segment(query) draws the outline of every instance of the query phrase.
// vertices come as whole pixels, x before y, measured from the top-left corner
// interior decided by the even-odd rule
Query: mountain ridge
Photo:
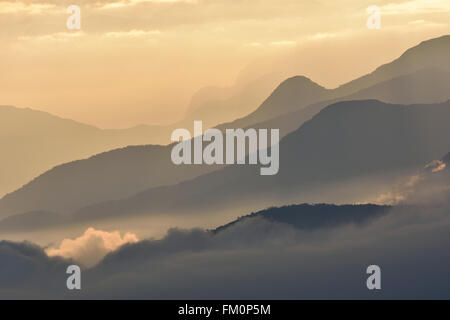
[[[272,204],[275,198],[282,202],[289,202],[291,197],[309,193],[317,188],[325,193],[326,186],[338,185],[356,178],[360,179],[369,175],[386,175],[388,184],[393,180],[389,174],[408,169],[409,173],[414,172],[424,164],[440,157],[450,150],[450,142],[438,138],[450,135],[450,129],[446,121],[450,116],[450,101],[444,104],[403,106],[385,104],[374,100],[342,102],[329,106],[298,129],[280,141],[280,172],[274,176],[259,176],[257,166],[243,166],[227,167],[172,186],[158,187],[141,192],[131,198],[99,204],[79,210],[74,214],[81,219],[119,214],[141,214],[154,212],[195,211],[206,209],[208,203],[214,202],[216,210],[232,205]],[[327,197],[331,198],[333,192],[348,194],[355,194],[351,188],[343,189],[333,187]]]
[[[58,201],[64,198],[72,205],[61,204],[63,207],[67,205],[66,211],[74,208],[75,204],[79,202],[81,206],[91,203],[95,200],[94,194],[101,193],[102,185],[95,182],[92,178],[96,176],[98,181],[104,180],[109,182],[107,187],[115,188],[115,191],[108,195],[106,191],[99,199],[107,201],[108,200],[123,198],[142,191],[150,187],[155,187],[159,185],[166,185],[175,184],[184,179],[188,180],[196,176],[208,172],[208,170],[192,170],[190,167],[185,169],[190,172],[186,173],[182,170],[175,171],[181,178],[177,180],[176,174],[172,174],[171,179],[154,179],[149,175],[144,174],[137,172],[130,178],[125,176],[129,166],[135,166],[136,161],[129,164],[124,162],[122,166],[118,165],[112,156],[111,158],[105,161],[104,166],[111,168],[115,168],[115,170],[110,169],[109,173],[105,171],[105,175],[96,175],[98,169],[91,171],[92,177],[88,177],[92,183],[78,183],[79,188],[73,188],[72,191],[58,197]],[[296,76],[283,81],[265,101],[261,107],[259,112],[265,112],[266,108],[277,107],[284,111],[294,109],[298,107],[302,111],[289,112],[280,117],[255,125],[256,128],[263,126],[267,128],[280,128],[282,137],[290,132],[297,129],[326,106],[335,103],[346,97],[306,105],[305,101],[309,102],[321,98],[323,91],[329,93],[331,89],[326,89],[307,78],[302,76]],[[398,83],[400,88],[404,88],[401,96],[396,99],[401,100],[410,99],[414,94],[410,95],[408,90],[419,91],[418,87],[424,83],[433,84],[436,78],[447,79],[442,77],[443,71],[437,72],[435,68],[430,67],[423,69],[382,82],[347,97],[350,99],[359,99],[376,98],[380,95],[387,97],[398,91],[392,89],[393,83]],[[52,188],[56,192],[67,187],[65,181],[75,180],[80,176],[78,172],[83,172],[82,169],[86,160],[78,161],[66,167],[77,167],[72,170],[73,176],[66,175],[62,178],[55,179],[56,184]],[[41,196],[46,188],[38,188],[35,195],[23,198],[20,202],[27,203],[27,199],[34,198],[37,204],[41,203],[46,197],[50,201],[53,197],[52,192],[48,192],[47,196]],[[435,87],[439,87],[439,95],[445,96],[445,80],[441,89],[438,85],[430,85],[426,86],[424,93],[428,95],[425,100],[430,98],[436,99],[436,94]],[[295,97],[303,95],[297,92],[299,85],[305,87],[311,86],[315,88],[316,92],[312,93],[306,100],[298,101]],[[143,152],[149,153],[146,149],[159,150],[164,150],[163,155],[154,154],[154,157],[159,158],[165,156],[168,160],[170,145],[161,148],[157,148],[152,146],[126,149],[122,150],[143,150]],[[50,209],[58,211],[62,207],[50,208],[34,206],[31,202],[28,207],[23,207],[23,212],[38,209]],[[444,42],[441,46],[445,47],[449,44],[450,37],[445,37],[441,38],[433,39],[432,44]],[[148,163],[141,161],[142,165],[142,170],[149,171],[145,166],[155,166],[154,160],[149,157],[144,157]],[[5,202],[3,198],[0,202],[0,211],[4,216],[6,211],[9,213],[17,213],[16,209],[12,211],[5,209]],[[70,199],[71,194],[76,194],[81,193],[88,194],[86,199],[77,198],[75,199]],[[434,81],[425,80],[421,79],[422,73],[425,74],[429,73]],[[109,179],[111,175],[118,175],[122,178],[114,180]],[[24,186],[34,185],[38,179],[33,179],[32,181]],[[122,154],[121,152],[102,153],[108,155]],[[23,188],[14,191],[13,194],[17,194],[23,192]],[[230,124],[225,124],[217,128],[224,129]],[[48,175],[46,171],[44,174],[38,176],[39,179]],[[376,94],[367,94],[371,89],[373,92],[380,91]],[[6,198],[8,203],[11,198],[11,192]],[[97,159],[96,157],[91,157],[86,159],[90,161]],[[450,72],[443,74],[450,79]],[[271,103],[274,101],[285,101],[282,103]],[[170,164],[162,167],[165,168],[171,168]],[[60,171],[62,167],[58,167],[55,171]],[[133,179],[136,179],[137,183],[132,184]],[[116,186],[123,183],[124,187]],[[296,102],[290,104],[290,100]],[[418,81],[415,77],[421,78]],[[288,92],[282,95],[281,92]],[[381,87],[381,91],[376,88]],[[160,174],[160,172],[155,172],[155,174]],[[129,187],[128,191],[125,185]]]

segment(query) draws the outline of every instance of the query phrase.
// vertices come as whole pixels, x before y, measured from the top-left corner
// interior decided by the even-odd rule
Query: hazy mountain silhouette
[[[284,114],[299,110],[315,102],[328,100],[333,97],[333,91],[323,87],[303,76],[297,76],[288,79],[282,82],[262,104],[258,109],[246,116],[237,120],[217,126],[219,129],[230,128],[245,128],[268,120]]]
[[[178,166],[173,164],[171,160],[171,146],[132,146],[99,154],[87,159],[75,161],[58,166],[46,172],[15,192],[6,195],[0,202],[0,216],[5,216],[15,213],[19,213],[38,209],[43,210],[61,212],[67,212],[83,206],[103,201],[131,196],[150,187],[174,184],[210,171],[215,170],[218,166]]]
[[[329,227],[327,228],[336,227],[345,224],[361,224],[369,222],[373,219],[388,213],[392,206],[377,205],[373,204],[353,205],[313,204],[301,204],[299,205],[293,205],[278,207],[273,207],[250,214],[239,218],[225,225],[219,227],[213,230],[214,233],[220,232],[245,221],[256,218],[263,218],[272,222],[285,223],[300,229],[311,230]]]
[[[296,129],[328,105],[341,101],[374,99],[389,103],[400,104],[435,103],[445,102],[450,99],[450,68],[440,68],[430,67],[405,75],[382,82],[353,94],[343,97],[321,102],[314,103],[298,111],[292,112],[252,126],[258,128],[280,128],[280,136],[284,136]]]
[[[50,169],[56,165],[82,158],[88,157],[101,152],[129,145],[137,145],[146,144],[156,139],[156,133],[161,130],[157,127],[143,126],[122,130],[103,130],[67,119],[63,119],[44,112],[37,111],[30,109],[22,109],[9,106],[0,106],[0,144],[2,151],[2,155],[0,159],[0,195],[13,191],[45,171]]]
[[[321,228],[332,228],[348,224],[360,225],[370,223],[375,219],[389,213],[395,207],[409,211],[414,208],[406,204],[388,205],[363,204],[357,205],[338,205],[325,203],[311,204],[304,203],[299,205],[284,205],[280,207],[271,207],[242,216],[210,231],[216,233],[226,230],[235,225],[246,223],[249,219],[260,218],[273,222],[288,224],[296,228],[309,231]],[[75,222],[80,222],[80,218],[76,215],[64,215],[43,211],[35,211],[22,214],[16,214],[0,220],[0,232],[28,232],[38,230],[56,228],[73,224]],[[448,153],[439,161],[435,160],[426,165],[422,164],[420,169],[414,172],[413,176],[420,175],[419,184],[413,186],[408,183],[407,188],[414,188],[420,195],[420,190],[429,190],[431,186],[438,187],[447,184],[450,171],[450,153]],[[82,220],[90,227],[89,217],[83,216]],[[397,186],[392,179],[389,188],[395,190]],[[442,161],[448,166],[438,171],[435,169],[440,168]],[[413,193],[408,196],[417,199]]]
[[[35,230],[44,229],[50,229],[58,226],[69,221],[67,217],[52,212],[40,211],[34,211],[15,215],[0,220],[0,231],[5,232],[15,232]]]
[[[449,82],[450,84],[450,61],[447,67],[442,66],[441,68],[433,67],[425,68],[418,71],[382,82],[344,98],[347,100],[358,100],[371,98],[375,98],[384,102],[391,103],[409,104],[420,103],[437,103],[444,102],[450,99]]]
[[[352,99],[351,95],[383,82],[429,68],[450,70],[450,35],[421,42],[419,45],[409,49],[397,59],[378,68],[374,72],[354,80],[335,89],[328,90],[315,84],[309,79],[302,77],[294,77],[286,80],[274,92],[257,110],[247,116],[229,123],[223,124],[218,128],[245,128],[295,111],[299,111],[311,104],[321,102],[308,110],[301,118],[298,114],[295,119],[302,119],[307,120],[322,108],[334,102]],[[370,98],[383,99],[383,95],[391,98],[395,97],[395,93],[389,94],[389,92],[395,92],[397,88],[388,88],[389,84],[385,83],[386,87],[360,93],[359,99],[366,99]],[[409,101],[390,100],[385,102],[400,103],[425,103],[442,102],[447,100],[417,101],[413,98],[418,96],[413,95]],[[388,90],[379,97],[366,95],[381,94],[377,90]],[[442,81],[438,86],[446,83]],[[434,85],[433,81],[427,85]],[[284,93],[280,99],[280,92]],[[309,92],[305,97],[305,91]]]
[[[297,130],[290,134],[280,141],[280,172],[274,176],[259,176],[259,166],[229,166],[225,168],[173,186],[153,188],[127,199],[99,204],[81,210],[76,214],[83,219],[124,214],[134,214],[167,211],[190,211],[226,208],[241,205],[269,204],[275,201],[287,203],[300,194],[310,192],[325,193],[326,186],[333,186],[332,193],[346,192],[337,186],[341,183],[368,176],[380,176],[409,169],[413,171],[434,159],[438,159],[450,149],[450,142],[446,137],[450,136],[450,127],[447,122],[450,117],[450,101],[442,104],[426,105],[392,105],[373,100],[341,102],[327,107]]]
[[[273,90],[280,76],[271,74],[249,83],[230,88],[226,93],[221,93],[219,88],[208,94],[200,93],[194,97],[189,110],[183,121],[167,126],[154,126],[142,125],[127,129],[119,130],[102,130],[95,127],[67,119],[63,119],[45,112],[9,106],[0,106],[0,144],[2,148],[2,157],[0,161],[0,197],[19,188],[37,176],[57,165],[84,158],[113,149],[134,145],[160,144],[165,145],[171,143],[170,138],[172,131],[177,128],[191,128],[194,120],[200,119],[204,121],[204,128],[208,128],[221,122],[233,120],[250,112],[257,108],[266,95]]]
[[[191,127],[194,120],[202,120],[204,128],[209,128],[217,125],[221,123],[228,122],[244,116],[256,110],[266,98],[268,93],[272,92],[283,79],[281,74],[269,74],[244,84],[240,82],[231,87],[219,88],[221,87],[209,87],[201,89],[193,96],[189,107],[183,120],[175,125],[178,127]]]
[[[131,145],[166,144],[170,143],[170,137],[173,130],[179,128],[192,128],[193,120],[204,120],[204,129],[216,124],[218,119],[230,120],[257,107],[246,105],[266,92],[260,89],[272,90],[273,77],[269,76],[249,84],[226,100],[211,101],[193,108],[186,116],[185,120],[169,126],[150,126],[144,125],[122,130],[102,130],[95,127],[67,119],[63,119],[45,112],[8,106],[0,106],[0,140],[3,155],[0,161],[0,197],[19,188],[49,169],[55,166],[68,162],[89,157],[102,152]],[[132,188],[133,192],[140,190]],[[169,183],[175,182],[169,179]]]
[[[369,87],[381,82],[391,79],[423,69],[432,67],[441,68],[448,68],[450,65],[449,52],[450,54],[450,34],[440,37],[424,41],[418,45],[411,48],[406,51],[397,59],[387,64],[380,66],[373,72],[369,74],[345,84],[336,89],[340,95],[347,95]]]
[[[88,159],[59,166],[40,176],[22,188],[0,200],[0,215],[5,216],[34,210],[69,211],[94,203],[127,197],[149,188],[177,183],[216,169],[208,166],[173,166],[170,160],[170,150],[172,146],[162,147],[145,146],[112,151]],[[235,121],[231,125],[243,124],[250,118],[251,122],[269,118],[269,121],[253,124],[254,128],[280,128],[282,136],[296,129],[326,106],[342,99],[379,99],[398,103],[436,101],[450,99],[448,89],[449,69],[432,67],[439,64],[443,66],[449,65],[449,59],[445,59],[441,51],[449,48],[450,36],[427,41],[409,50],[397,60],[379,68],[373,73],[352,82],[351,90],[344,86],[334,90],[328,90],[303,77],[294,77],[283,82],[254,113],[243,119]],[[39,127],[24,133],[22,137],[24,141],[29,141],[31,136],[35,136],[36,142],[18,144],[27,147],[23,154],[19,151],[13,159],[29,159],[36,167],[34,171],[28,174],[26,170],[19,170],[21,175],[36,176],[41,162],[59,163],[64,162],[50,152],[56,150],[68,158],[75,157],[72,150],[81,153],[80,158],[96,152],[87,150],[90,145],[97,146],[96,133],[101,132],[101,148],[105,148],[104,140],[108,140],[112,134],[114,142],[127,144],[129,133],[138,140],[146,140],[146,132],[162,129],[143,126],[127,130],[127,134],[116,130],[102,130],[54,117],[44,113],[38,113],[43,117],[51,118],[50,125],[43,125],[38,121],[30,119],[30,128]],[[373,83],[374,85],[342,98],[330,98]],[[12,159],[4,171],[12,177],[17,173],[11,169],[17,164]],[[16,119],[8,122],[13,130],[17,130]],[[58,125],[70,133],[57,135],[59,129]],[[83,135],[78,133],[78,125],[88,133]],[[76,139],[66,137],[73,132],[77,132]],[[226,128],[231,124],[224,124],[218,128]],[[11,139],[10,149],[15,145]],[[45,161],[41,161],[39,157],[45,157]],[[291,158],[289,154],[282,157]],[[433,47],[440,53],[435,53]],[[170,137],[169,130],[166,137]],[[186,128],[191,129],[192,124]],[[49,146],[45,145],[48,140]]]
[[[40,176],[16,192],[12,198],[18,196],[17,201],[9,201],[10,196],[6,197],[4,201],[0,201],[0,212],[15,213],[38,209],[57,211],[64,210],[70,210],[98,202],[127,197],[151,187],[172,184],[191,178],[214,169],[206,166],[205,168],[178,167],[170,165],[170,147],[157,147],[147,146],[110,152],[85,160],[59,166]],[[450,99],[450,71],[433,68],[428,68],[378,84],[347,97],[350,100],[369,98],[398,103],[399,102],[445,101]],[[301,110],[256,125],[255,128],[280,128],[280,134],[283,136],[294,130],[321,110],[325,104],[340,100],[336,99],[331,101],[322,102],[313,104]],[[272,99],[284,99],[281,93],[274,95]],[[289,90],[285,90],[287,99],[291,99]],[[156,170],[150,170],[151,166],[166,169]],[[192,123],[187,127],[192,131]],[[299,77],[299,81],[306,80]]]

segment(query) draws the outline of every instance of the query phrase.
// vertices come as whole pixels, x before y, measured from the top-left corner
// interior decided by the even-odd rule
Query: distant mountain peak
[[[431,67],[446,68],[450,68],[450,61],[449,57],[450,47],[450,35],[446,35],[440,37],[427,40],[422,42],[415,46],[408,49],[398,58],[390,62],[380,66],[371,73],[349,82],[336,89],[342,97],[343,96],[367,88],[373,85],[402,75],[409,74],[422,69]]]
[[[294,76],[283,81],[266,100],[260,108],[253,113],[256,114],[260,113],[262,114],[266,113],[275,115],[279,112],[274,110],[284,107],[286,113],[290,109],[295,110],[297,104],[307,105],[321,99],[326,96],[328,90],[304,76]]]
[[[426,40],[425,40],[421,42],[416,46],[410,48],[405,51],[402,55],[403,56],[410,54],[413,52],[423,50],[430,50],[428,49],[436,50],[436,46],[450,46],[450,35],[446,35],[439,37]]]
[[[307,86],[311,86],[323,89],[327,89],[313,81],[307,77],[305,76],[298,75],[289,78],[285,80],[278,86],[276,90],[285,88],[286,86],[295,85],[301,87]]]

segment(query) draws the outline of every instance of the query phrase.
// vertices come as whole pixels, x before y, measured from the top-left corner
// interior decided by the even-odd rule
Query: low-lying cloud
[[[57,248],[49,248],[45,250],[49,257],[58,256],[69,259],[72,259],[88,267],[92,266],[99,262],[106,254],[117,249],[121,246],[127,243],[134,243],[139,241],[136,235],[132,233],[125,233],[122,237],[118,231],[110,232],[103,231],[92,228],[88,228],[81,236],[75,239],[64,239]]]
[[[119,249],[111,251],[97,266],[82,271],[82,291],[69,293],[64,287],[64,270],[60,265],[68,265],[70,261],[46,256],[41,249],[28,244],[0,243],[0,274],[10,273],[8,277],[1,278],[0,297],[11,297],[12,293],[26,297],[37,295],[44,297],[82,298],[211,299],[252,299],[355,298],[371,299],[384,298],[436,298],[443,299],[450,298],[450,287],[446,280],[449,276],[450,260],[448,249],[450,242],[450,195],[448,170],[442,170],[415,182],[414,187],[416,198],[413,204],[405,202],[368,224],[348,224],[338,227],[330,227],[313,230],[299,230],[288,224],[272,222],[259,217],[245,219],[218,232],[211,232],[197,229],[189,230],[172,229],[162,240],[147,240],[123,244]],[[366,288],[366,268],[373,264],[381,266],[382,290],[371,291]],[[432,189],[434,197],[426,197],[423,191]],[[419,204],[419,199],[426,199]]]

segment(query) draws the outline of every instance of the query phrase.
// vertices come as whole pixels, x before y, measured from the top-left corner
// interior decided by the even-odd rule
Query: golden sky
[[[232,86],[236,81],[245,83],[271,72],[280,72],[287,76],[299,74],[307,76],[320,84],[331,88],[371,71],[379,65],[396,58],[406,49],[424,40],[450,33],[450,0],[402,0],[396,1],[374,0],[116,0],[38,0],[0,1],[0,105],[10,105],[33,108],[105,128],[123,128],[143,123],[152,124],[168,124],[182,117],[194,93],[205,86]],[[379,6],[382,13],[382,24],[380,30],[369,30],[366,26],[367,15],[366,8],[371,5]],[[69,15],[66,10],[69,5],[78,5],[81,9],[81,31],[67,30],[66,21]]]

